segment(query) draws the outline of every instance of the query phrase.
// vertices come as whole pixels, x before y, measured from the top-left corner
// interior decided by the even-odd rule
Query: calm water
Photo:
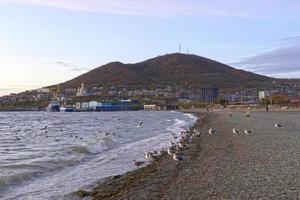
[[[173,138],[171,133],[179,134],[185,128],[193,124],[197,120],[194,116],[177,112],[145,112],[141,112],[73,113],[48,113],[44,112],[0,113],[0,199],[62,199],[66,195],[79,189],[87,187],[96,181],[107,176],[119,174],[134,169],[131,160],[136,159],[140,160],[144,159],[144,151],[159,150],[168,146]],[[141,127],[137,126],[141,120],[145,123]]]

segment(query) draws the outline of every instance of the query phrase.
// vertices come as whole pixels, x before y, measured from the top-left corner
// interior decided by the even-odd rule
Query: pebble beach
[[[233,111],[231,117],[228,111],[215,111],[213,112],[197,112],[199,119],[194,128],[201,132],[201,136],[195,139],[184,152],[185,159],[181,161],[175,161],[166,152],[146,166],[137,167],[137,170],[121,175],[107,178],[96,184],[92,191],[79,191],[74,194],[80,199],[111,200],[123,199],[130,200],[148,199],[153,200],[162,199],[166,200],[199,199],[298,199],[300,187],[300,112],[295,111],[273,112],[252,111],[248,118],[245,111]],[[213,134],[207,133],[210,128],[214,130]],[[280,128],[273,126],[280,123]],[[233,133],[234,127],[238,132]]]

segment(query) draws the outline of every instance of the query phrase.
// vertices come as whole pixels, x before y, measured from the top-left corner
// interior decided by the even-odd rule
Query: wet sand
[[[97,184],[91,192],[78,191],[76,194],[82,197],[87,197],[98,200],[133,200],[146,199],[153,200],[162,199],[166,200],[199,199],[298,199],[300,186],[300,112],[252,112],[249,118],[245,116],[245,112],[233,112],[231,118],[225,110],[200,115],[201,119],[194,127],[202,132],[201,137],[196,139],[185,152],[187,158],[183,161],[173,161],[169,155],[165,154],[147,166],[120,176],[110,177]],[[217,133],[210,135],[207,130],[211,127],[216,129]],[[232,128],[236,128],[241,132],[236,135],[232,133]],[[275,123],[283,124],[283,128],[274,128]],[[251,130],[252,134],[245,134],[244,129]]]

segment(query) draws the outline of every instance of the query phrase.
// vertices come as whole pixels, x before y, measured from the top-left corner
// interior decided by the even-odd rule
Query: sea
[[[132,160],[145,160],[144,155],[145,151],[161,150],[171,146],[171,141],[174,141],[173,134],[178,135],[188,127],[193,126],[198,119],[195,115],[172,111],[157,111],[153,112],[141,111],[133,111],[129,112],[89,112],[59,113],[37,112],[0,112],[0,199],[7,200],[25,199],[36,200],[51,199],[55,200],[64,199],[77,190],[89,188],[98,181],[109,176],[122,174],[135,169]]]

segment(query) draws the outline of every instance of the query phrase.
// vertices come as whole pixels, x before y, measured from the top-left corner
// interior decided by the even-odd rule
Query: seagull
[[[145,158],[150,161],[152,161],[156,158],[158,158],[161,154],[161,152],[153,151],[149,152],[145,152]]]
[[[229,117],[232,117],[232,113],[230,111],[229,113]]]
[[[188,146],[186,144],[182,143],[178,143],[178,146],[182,148],[186,148]]]
[[[152,152],[145,152],[145,158],[150,161],[152,160],[151,153]]]
[[[177,154],[174,154],[173,156],[173,160],[177,161],[181,161],[184,160],[184,157]]]
[[[141,128],[143,126],[144,122],[140,121],[137,126],[137,128]]]
[[[281,124],[275,124],[274,127],[279,128],[283,127],[282,126]]]
[[[247,134],[251,134],[252,132],[248,130],[245,130],[244,133]]]
[[[246,117],[250,117],[250,112],[248,110],[246,113]]]
[[[167,151],[167,153],[170,155],[174,155],[172,154],[176,153],[176,149],[174,147],[170,147]]]
[[[239,131],[235,128],[233,128],[233,134],[239,134]]]
[[[133,164],[137,167],[138,167],[145,163],[144,161],[140,161],[132,160]]]
[[[201,135],[201,133],[200,132],[196,132],[192,135],[194,138],[202,136]]]
[[[211,128],[209,128],[208,133],[210,134],[214,134],[215,132],[216,131]]]

